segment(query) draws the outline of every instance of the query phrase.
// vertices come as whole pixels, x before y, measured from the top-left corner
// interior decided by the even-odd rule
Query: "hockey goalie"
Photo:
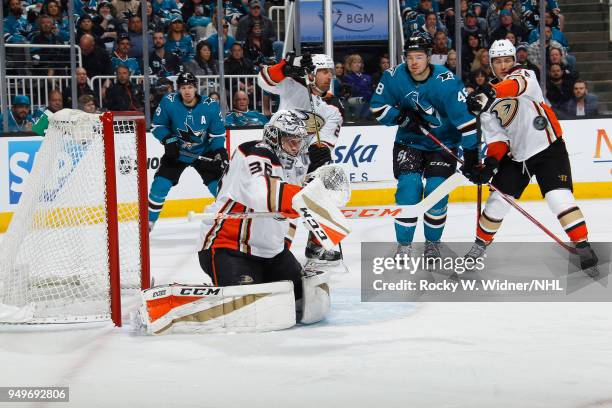
[[[297,323],[309,324],[322,320],[330,309],[328,278],[323,270],[304,270],[289,248],[299,218],[327,249],[332,248],[351,232],[339,208],[347,204],[350,194],[348,176],[340,167],[332,165],[322,167],[315,172],[314,178],[303,188],[301,182],[307,169],[300,159],[311,142],[305,123],[297,112],[283,109],[275,114],[264,128],[262,140],[241,144],[233,154],[227,171],[221,180],[219,193],[215,202],[205,212],[213,214],[215,219],[204,225],[199,260],[202,269],[210,278],[212,285],[167,285],[143,291],[143,304],[139,312],[139,321],[150,335],[174,332],[226,332],[278,330],[291,327]]]

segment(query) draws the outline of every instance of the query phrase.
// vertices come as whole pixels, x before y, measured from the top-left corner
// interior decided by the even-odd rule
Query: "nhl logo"
[[[541,116],[536,116],[533,121],[533,125],[535,128],[536,129],[540,131],[544,130],[548,125],[548,121],[545,117]]]

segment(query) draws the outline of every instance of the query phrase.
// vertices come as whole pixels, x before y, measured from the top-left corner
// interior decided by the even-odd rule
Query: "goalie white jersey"
[[[496,142],[504,142],[508,144],[511,156],[515,161],[522,162],[547,148],[552,143],[562,136],[562,130],[554,112],[546,103],[541,89],[534,72],[520,67],[515,67],[503,80],[493,86],[497,94],[497,98],[486,112],[481,113],[481,127],[483,136],[487,145]]]
[[[299,185],[307,168],[297,159],[289,175],[283,169],[278,158],[268,145],[260,141],[252,141],[240,145],[233,154],[228,170],[221,180],[219,193],[215,202],[208,207],[205,212],[210,213],[284,212],[288,218],[297,218],[297,213],[292,209],[291,199],[300,189]],[[295,231],[296,224],[286,219],[266,218],[247,218],[245,219],[229,219],[212,221],[210,225],[204,232],[203,249],[226,248],[265,258],[271,258],[283,251],[287,239],[291,239],[292,235]]]
[[[280,96],[280,101],[279,110],[297,110],[311,112],[312,108],[307,88],[293,79],[282,75],[269,69],[270,67],[264,66],[258,76],[258,84],[266,91]],[[314,108],[314,112],[324,121],[319,131],[321,141],[327,144],[331,147],[335,147],[343,120],[342,115],[338,107],[328,103],[319,96],[312,95]],[[308,123],[310,129],[312,125]],[[312,142],[316,142],[315,138]]]

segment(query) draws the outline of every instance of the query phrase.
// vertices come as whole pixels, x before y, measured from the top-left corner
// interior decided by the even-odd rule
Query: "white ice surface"
[[[50,406],[95,407],[402,407],[612,407],[612,303],[360,303],[360,241],[390,241],[394,235],[391,221],[354,221],[354,231],[343,246],[350,273],[334,275],[332,282],[332,312],[325,323],[265,334],[136,336],[127,325],[120,329],[105,325],[85,328],[73,325],[28,331],[0,328],[0,386],[70,385],[70,404],[46,404]],[[157,283],[172,282],[196,283],[206,281],[197,262],[195,240],[200,226],[176,219],[159,221],[152,236],[152,270]],[[579,202],[589,222],[591,241],[609,241],[612,237],[611,200]],[[470,241],[474,235],[475,205],[452,204],[444,237],[450,241]],[[517,213],[511,212],[498,235],[498,241],[549,241],[545,236]],[[562,237],[562,230],[544,202],[529,202],[524,206]],[[124,301],[124,321],[135,306],[134,299]],[[302,244],[306,236],[301,227],[295,242]],[[13,404],[0,403],[0,406],[43,406],[31,403]],[[297,257],[303,259],[303,244],[294,247]],[[422,241],[422,228],[416,234]]]

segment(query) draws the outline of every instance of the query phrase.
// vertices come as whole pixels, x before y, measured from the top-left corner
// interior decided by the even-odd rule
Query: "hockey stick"
[[[576,249],[566,244],[558,237],[525,210],[515,201],[513,197],[509,196],[502,192],[492,184],[490,182],[486,184],[490,189],[499,193],[502,198],[534,224],[566,250],[567,250],[571,253],[576,253]],[[457,160],[461,165],[465,162],[461,159],[435,136],[421,125],[418,125],[423,133],[437,144],[445,151]]]
[[[417,217],[427,211],[465,181],[467,179],[460,173],[455,173],[447,179],[430,194],[417,204],[411,205],[362,206],[348,207],[340,208],[346,218],[385,218],[383,217],[406,218]],[[203,220],[230,219],[265,218],[285,218],[284,214],[277,212],[222,213],[196,213],[192,211],[188,213],[188,221]]]
[[[480,124],[480,115],[477,115],[476,118],[477,143],[477,159],[479,164],[481,163],[480,159],[481,159],[480,155],[481,151],[481,142],[482,142],[481,138],[482,134]],[[478,228],[480,215],[482,210],[482,184],[478,182],[477,187],[477,211],[476,224],[476,228]]]
[[[214,159],[206,157],[192,153],[186,151],[182,151],[181,149],[180,154],[186,155],[185,156],[193,158],[197,160],[206,161],[212,162]]]

